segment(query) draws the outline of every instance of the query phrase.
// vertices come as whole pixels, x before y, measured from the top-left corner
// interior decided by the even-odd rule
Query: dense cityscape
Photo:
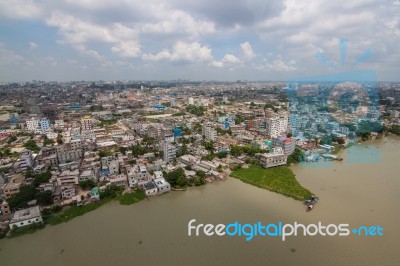
[[[94,209],[114,199],[119,200],[121,204],[132,204],[145,198],[163,194],[175,190],[182,191],[191,186],[201,186],[211,182],[219,182],[231,175],[249,183],[255,183],[245,173],[252,170],[263,171],[271,170],[270,175],[282,175],[288,178],[293,175],[287,166],[307,161],[340,160],[340,156],[336,155],[340,150],[360,141],[378,138],[385,134],[400,134],[399,102],[400,83],[359,84],[355,83],[323,83],[297,84],[290,88],[283,82],[193,82],[180,80],[176,81],[104,82],[45,82],[9,83],[0,86],[0,188],[0,229],[3,236],[13,236],[33,231],[47,224],[61,223]],[[263,186],[268,189],[299,200],[307,199],[312,192],[300,186],[293,176],[291,187]],[[365,89],[363,93],[355,93],[357,86]],[[300,188],[294,192],[293,187]]]

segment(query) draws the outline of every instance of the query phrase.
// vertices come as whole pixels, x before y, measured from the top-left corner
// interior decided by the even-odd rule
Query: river
[[[0,265],[7,265],[271,265],[400,265],[400,231],[399,227],[400,215],[400,138],[386,138],[369,143],[369,148],[364,145],[357,145],[351,148],[356,154],[369,154],[377,151],[381,153],[379,162],[362,163],[350,162],[347,150],[341,153],[344,158],[343,162],[333,162],[329,168],[296,166],[292,167],[300,183],[319,196],[320,200],[312,212],[306,213],[303,203],[241,182],[233,178],[183,192],[172,192],[162,196],[151,198],[130,206],[123,206],[116,202],[108,204],[94,211],[60,225],[49,226],[30,235],[9,239],[0,240]],[[336,223],[347,223],[351,225],[379,225],[384,228],[384,235],[380,237],[363,237],[352,235],[345,237],[316,237],[305,236],[289,237],[285,242],[276,237],[256,237],[247,243],[243,237],[223,237],[187,236],[187,222],[192,219],[196,219],[198,223],[230,223],[236,221],[243,223],[254,223],[258,221],[292,223],[296,221],[306,224],[321,222],[325,224]]]

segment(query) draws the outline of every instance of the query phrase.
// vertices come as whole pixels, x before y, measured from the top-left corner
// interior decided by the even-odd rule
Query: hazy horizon
[[[343,1],[313,0],[305,2],[290,0],[209,1],[157,0],[151,2],[118,0],[114,1],[86,0],[77,1],[63,0],[57,1],[43,0],[39,1],[27,0],[0,1],[0,82],[18,82],[30,80],[63,81],[86,80],[208,80],[225,81],[248,80],[286,80],[294,78],[368,69],[375,70],[378,81],[397,81],[400,65],[400,19],[398,15],[400,10],[400,0],[369,0]]]

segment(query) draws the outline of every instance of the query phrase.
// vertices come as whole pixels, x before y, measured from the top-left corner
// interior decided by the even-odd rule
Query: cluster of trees
[[[290,155],[288,156],[287,161],[288,164],[297,163],[304,161],[304,155],[301,149],[297,148],[295,148],[294,152]]]
[[[165,179],[169,182],[172,187],[179,188],[186,187],[188,183],[188,181],[185,176],[184,170],[182,168],[178,168],[168,173],[167,172],[163,172],[163,175]]]
[[[54,143],[55,142],[51,139],[50,139],[45,135],[43,135],[43,146],[53,145]]]
[[[385,130],[391,133],[398,135],[400,135],[400,126],[398,125],[393,125],[389,128],[385,127]]]
[[[0,148],[0,159],[2,158],[11,157],[9,156],[14,157],[18,157],[19,155],[19,153],[15,152],[10,152],[12,151],[8,148]]]
[[[232,135],[232,133],[231,129],[224,129],[217,127],[216,130],[218,134],[222,135],[229,134],[227,135]]]
[[[79,184],[80,188],[84,190],[90,189],[96,186],[95,185],[95,184],[93,180],[89,179],[86,180],[82,181],[79,182]]]
[[[48,182],[51,177],[51,172],[49,171],[39,174],[33,174],[28,171],[25,177],[33,177],[34,179],[31,185],[20,186],[20,192],[14,195],[8,199],[8,202],[12,211],[19,209],[26,208],[29,201],[36,199],[39,205],[45,206],[53,203],[52,195],[52,191],[39,191],[37,188],[40,184]]]
[[[38,153],[40,150],[36,143],[33,139],[31,139],[27,141],[24,145],[25,148],[32,151],[36,153]]]
[[[103,111],[104,109],[102,105],[93,105],[90,107],[90,111],[92,112]]]
[[[99,154],[100,158],[105,157],[112,156],[113,154],[113,152],[108,150],[100,150],[98,154]]]
[[[186,110],[192,114],[196,115],[197,116],[203,116],[206,110],[206,108],[202,106],[188,105],[186,108]]]
[[[13,135],[12,136],[11,135],[7,141],[7,144],[11,144],[13,142],[17,140],[17,137]]]
[[[249,155],[249,156],[253,156],[258,153],[263,153],[267,151],[255,146],[247,146],[231,145],[230,148],[230,154],[233,156],[237,157],[243,154],[243,153]]]
[[[117,119],[110,119],[108,120],[100,120],[100,121],[99,125],[103,127],[106,126],[116,124],[118,122]]]

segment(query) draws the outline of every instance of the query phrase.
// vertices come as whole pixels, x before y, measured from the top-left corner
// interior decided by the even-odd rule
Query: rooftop
[[[14,213],[10,223],[15,223],[26,220],[35,218],[41,216],[39,206],[34,206],[36,207],[33,207],[17,211]]]

